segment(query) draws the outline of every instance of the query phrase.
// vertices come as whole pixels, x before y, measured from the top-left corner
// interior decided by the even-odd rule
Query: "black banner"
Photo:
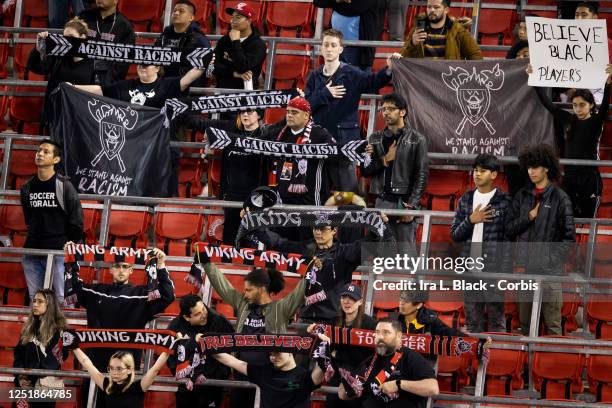
[[[44,43],[42,54],[60,57],[80,57],[99,60],[147,65],[158,65],[167,66],[173,64],[191,65],[195,68],[206,69],[211,61],[213,54],[213,48],[177,48],[147,45],[120,44],[111,42],[71,37],[65,37],[59,34],[50,33]]]
[[[62,84],[51,94],[50,135],[64,146],[64,170],[79,193],[124,196],[147,196],[166,197],[168,193],[168,182],[170,174],[170,129],[164,126],[164,117],[158,109],[138,106],[81,91],[66,84]]]
[[[461,154],[475,154],[486,153],[502,156],[516,155],[519,148],[536,143],[554,143],[552,117],[541,103],[534,89],[527,85],[526,62],[518,60],[500,61],[465,61],[402,59],[394,62],[393,77],[394,89],[408,101],[407,121],[412,127],[426,136],[430,152]]]
[[[358,140],[350,141],[345,144],[310,144],[312,143],[301,144],[287,143],[248,137],[242,137],[236,134],[232,134],[220,129],[214,128],[208,128],[206,132],[210,145],[210,149],[224,149],[230,146],[233,151],[237,151],[268,156],[313,159],[346,159],[353,162],[360,163],[365,162],[370,156],[365,154],[366,140]]]
[[[284,108],[290,100],[298,95],[297,90],[291,89],[289,90],[278,90],[246,92],[231,94],[204,96],[197,98],[171,98],[166,101],[165,109],[170,119],[172,120],[179,115],[186,112],[191,113],[209,113],[242,111],[252,109]]]

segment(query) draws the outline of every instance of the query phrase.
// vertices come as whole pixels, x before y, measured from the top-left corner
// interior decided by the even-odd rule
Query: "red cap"
[[[255,14],[253,10],[248,4],[244,2],[240,2],[233,8],[229,7],[225,10],[227,14],[233,15],[235,11],[236,12],[248,18],[248,19],[252,19],[254,15]]]
[[[299,97],[295,97],[288,102],[287,107],[292,107],[302,111],[304,111],[310,114],[311,114],[311,108],[310,104],[305,98]]]

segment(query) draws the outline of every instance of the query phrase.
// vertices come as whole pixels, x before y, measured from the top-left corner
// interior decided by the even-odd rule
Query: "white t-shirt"
[[[477,189],[474,193],[472,211],[474,211],[480,203],[481,209],[487,206],[494,195],[497,189],[493,189],[490,193],[480,193]],[[483,222],[474,225],[472,237],[472,242],[475,243],[475,242],[479,243],[483,242],[484,223]]]

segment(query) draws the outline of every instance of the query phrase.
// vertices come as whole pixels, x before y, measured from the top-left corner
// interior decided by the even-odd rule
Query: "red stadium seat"
[[[191,256],[191,244],[198,241],[202,233],[204,221],[204,215],[200,213],[158,212],[155,218],[155,231],[157,246],[163,249],[166,254],[180,256]],[[162,205],[159,207],[179,207],[185,209],[202,209],[202,207],[169,205]]]
[[[206,225],[206,241],[213,243],[220,243],[223,238],[223,231],[224,215],[208,215]]]
[[[4,262],[0,264],[0,304],[11,306],[22,306],[26,305],[28,295],[27,286],[21,263],[17,262]]]
[[[536,351],[534,358],[532,370],[536,383],[536,388],[541,394],[541,398],[547,399],[562,398],[571,399],[574,392],[582,392],[582,381],[581,376],[585,363],[585,354],[554,352]],[[583,347],[577,346],[571,346],[563,345],[562,348],[573,348],[578,349]],[[572,337],[552,336],[544,336],[552,338],[570,338]],[[549,344],[548,347],[555,347]]]
[[[221,174],[222,170],[222,159],[218,158],[212,158],[208,160],[208,169],[207,173],[208,177],[208,196],[219,197],[220,195]],[[221,156],[218,151],[216,155]]]
[[[8,234],[12,241],[13,246],[23,246],[27,232],[27,227],[21,206],[17,205],[3,205],[0,210],[0,218],[2,227]]]
[[[146,393],[145,400],[145,408],[174,408],[176,405],[176,400],[175,393],[169,392],[164,392],[150,391]]]
[[[286,44],[278,44],[277,51],[281,50],[300,51],[305,55],[290,55],[282,54],[277,52],[275,55],[273,75],[273,89],[289,89],[298,87],[304,89],[310,65],[310,59],[307,54],[310,50],[310,46]],[[265,72],[265,63],[261,71]]]
[[[40,122],[43,105],[43,97],[33,96],[11,96],[9,106],[9,116],[14,130],[19,133],[40,135],[38,134],[43,134]],[[44,88],[36,87],[18,87],[15,92],[42,92]]]
[[[576,293],[563,293],[563,304],[561,312],[562,318],[561,324],[562,330],[563,335],[567,335],[574,331],[578,328],[578,324],[576,319],[576,315],[578,311],[580,304],[581,300],[580,296]]]
[[[285,118],[286,113],[286,109],[282,108],[270,108],[265,110],[264,118],[264,122],[267,124],[273,124]]]
[[[134,31],[141,32],[161,32],[162,28],[161,23],[161,17],[164,10],[165,2],[164,0],[121,0],[118,5],[118,10],[126,16],[132,23],[134,27]]]
[[[274,1],[269,4],[266,14],[266,21],[270,35],[280,37],[298,37],[307,38],[312,37],[313,32],[312,19],[314,8],[311,3],[299,3],[281,2]]]
[[[0,337],[0,347],[14,347],[18,342],[20,337],[20,333],[23,326],[22,322],[16,321],[4,320],[0,320],[0,332],[3,334]]]
[[[134,286],[145,285],[147,282],[147,277],[144,269],[140,269],[134,268],[132,274],[129,279],[129,283]],[[101,283],[106,284],[112,284],[113,280],[112,276],[110,272],[110,268],[101,268]]]
[[[587,365],[587,377],[589,384],[589,391],[597,396],[597,402],[612,403],[612,356],[608,355],[604,355],[590,354]],[[612,338],[609,338],[605,340],[611,340]]]
[[[463,356],[438,356],[438,375],[437,377],[439,386],[441,392],[449,391],[454,392],[459,392],[461,388],[469,384],[468,368],[470,363],[470,359]]]
[[[194,17],[194,21],[200,24],[201,30],[205,33],[209,33],[213,32],[213,26],[211,23],[211,16],[215,8],[215,3],[209,0],[192,0],[192,2],[196,8],[196,13]],[[174,0],[172,5],[176,4],[176,0]]]
[[[187,157],[179,158],[179,197],[189,198],[198,196],[202,193],[203,187],[201,181],[204,163],[202,159]]]
[[[17,185],[17,178],[22,180],[21,185],[26,180],[37,174],[37,168],[35,164],[35,160],[36,150],[17,149],[16,147],[35,146],[32,143],[19,141],[15,141],[12,147],[11,157],[9,169],[9,173],[14,181],[10,183],[17,189],[21,187]]]
[[[195,287],[184,280],[188,273],[182,272],[177,272],[175,271],[171,273],[171,277],[174,284],[175,290],[175,295],[177,299],[185,295],[195,292]]]
[[[430,171],[426,191],[424,198],[425,202],[425,208],[432,210],[447,211],[454,211],[456,204],[468,185],[467,180],[468,174],[464,171],[446,171],[434,169]]]
[[[48,5],[49,0],[23,0],[22,5],[22,25],[25,27],[39,27],[44,28],[49,26],[48,16],[49,12]]]
[[[523,389],[524,383],[522,374],[524,365],[527,357],[525,351],[515,350],[508,350],[491,348],[487,366],[485,392],[485,395],[497,394],[502,395],[511,395],[512,390]],[[504,342],[496,340],[494,344],[513,344],[517,345],[521,343]],[[502,333],[491,332],[485,334],[490,334],[501,335]]]
[[[101,210],[91,208],[87,208],[83,207],[83,230],[85,235],[85,239],[87,244],[92,244],[97,243],[98,239],[97,235],[97,231],[101,216]],[[83,200],[82,204],[96,204],[99,202],[88,200]]]
[[[235,8],[238,3],[246,3],[253,9],[254,13],[252,24],[259,29],[260,33],[263,33],[263,26],[262,26],[266,3],[262,1],[242,0],[221,0],[220,5],[221,10],[217,10],[217,23],[220,28],[222,34],[230,30],[232,16],[225,12],[227,8]]]
[[[436,312],[438,316],[444,323],[453,328],[458,329],[464,324],[465,318],[463,301],[449,301],[437,300],[440,299],[448,299],[449,296],[459,297],[460,295],[456,293],[449,295],[448,292],[436,292],[432,291],[430,294],[430,300],[424,305],[428,308]]]
[[[595,332],[596,338],[604,337],[606,332],[612,332],[612,296],[608,295],[590,295],[586,309],[590,332]]]
[[[215,310],[220,314],[227,318],[228,319],[235,319],[235,315],[233,307],[231,305],[224,303],[217,303],[215,306]]]
[[[151,217],[148,211],[112,210],[109,223],[109,244],[113,246],[119,246],[137,248],[145,248],[148,244],[148,240],[146,234],[150,223]]]
[[[507,6],[512,6],[514,9],[509,9],[489,8],[481,7],[479,23],[479,35],[500,35],[510,41],[512,29],[517,16],[516,13],[516,2],[505,0],[492,0],[486,2],[489,4],[494,3]]]

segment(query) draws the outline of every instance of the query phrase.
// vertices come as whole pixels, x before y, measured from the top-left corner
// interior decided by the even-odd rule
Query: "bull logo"
[[[102,104],[97,100],[88,102],[89,111],[92,116],[99,124],[99,137],[101,146],[101,150],[90,163],[94,168],[105,155],[109,162],[116,158],[122,173],[127,170],[120,154],[125,144],[125,132],[133,129],[137,123],[138,117],[138,113],[130,108],[122,108],[107,104]]]
[[[465,69],[460,67],[449,67],[449,73],[442,73],[442,79],[446,86],[456,92],[456,97],[462,112],[464,116],[455,131],[456,135],[461,135],[468,121],[474,127],[482,122],[491,135],[495,134],[496,130],[486,117],[491,101],[491,91],[496,91],[502,88],[504,81],[504,72],[500,70],[498,63],[490,70],[481,70],[479,73],[474,66],[471,73]]]

